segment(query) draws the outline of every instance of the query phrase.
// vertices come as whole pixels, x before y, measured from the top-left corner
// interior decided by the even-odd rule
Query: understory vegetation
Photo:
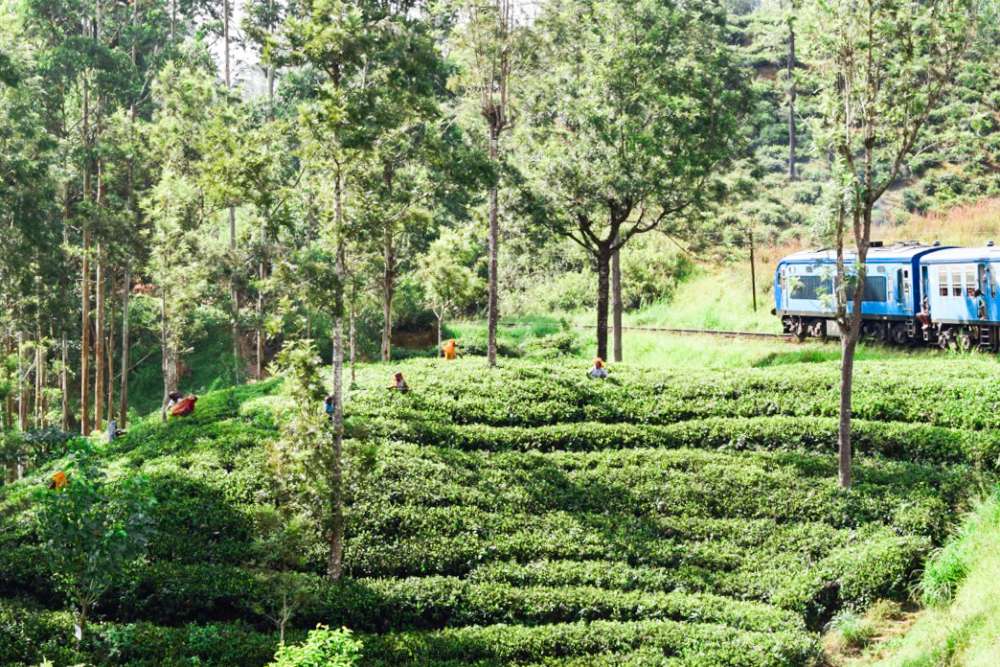
[[[948,540],[954,516],[992,488],[1000,462],[996,389],[990,360],[942,358],[931,373],[917,360],[865,361],[858,367],[855,485],[842,491],[836,480],[837,367],[829,363],[707,371],[701,375],[619,366],[605,382],[588,381],[578,369],[532,361],[508,361],[492,374],[478,358],[448,363],[420,359],[399,364],[412,390],[404,394],[385,390],[387,366],[362,366],[345,405],[346,575],[336,583],[324,577],[326,545],[307,511],[293,502],[272,451],[295,407],[279,379],[209,393],[192,416],[163,423],[151,417],[96,453],[112,494],[125,492],[127,480],[141,478],[155,502],[148,511],[152,529],[143,565],[118,573],[96,605],[88,632],[78,649],[73,638],[73,621],[43,553],[35,500],[54,469],[74,470],[68,458],[58,455],[0,491],[0,663],[172,665],[265,665],[273,661],[282,631],[287,645],[299,645],[316,625],[351,628],[352,636],[318,634],[284,656],[357,652],[362,665],[808,665],[821,661],[820,634],[839,614],[862,612],[881,599],[908,600],[926,559]],[[969,559],[968,549],[950,546],[935,556],[923,577],[925,595],[942,595],[954,560]]]

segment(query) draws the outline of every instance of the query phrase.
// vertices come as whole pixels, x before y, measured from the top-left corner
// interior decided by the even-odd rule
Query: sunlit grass
[[[926,216],[914,216],[901,225],[884,225],[873,229],[873,237],[888,243],[905,240],[916,240],[927,243],[937,240],[946,245],[954,245],[972,247],[983,246],[988,239],[1000,242],[1000,198],[986,199],[970,205],[954,207],[945,213],[933,214]]]
[[[967,667],[983,667],[1000,665],[1000,536],[1000,498],[995,494],[970,515],[959,534],[928,565],[922,582],[929,597],[944,604],[926,609],[907,634],[881,650],[889,655],[877,662],[867,662],[885,667],[933,667],[939,665],[961,665]],[[955,589],[949,605],[941,595],[945,589]],[[962,562],[961,567],[955,568],[956,558]],[[954,578],[959,570],[962,576]]]
[[[772,270],[762,266],[757,269],[757,311],[753,310],[749,265],[742,265],[731,265],[724,268],[700,271],[696,276],[679,286],[674,298],[669,302],[656,304],[626,316],[625,325],[777,333],[781,331],[780,320],[769,312],[773,307]]]

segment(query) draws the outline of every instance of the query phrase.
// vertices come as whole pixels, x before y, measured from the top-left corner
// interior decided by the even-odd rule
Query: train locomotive
[[[1000,351],[1000,250],[990,242],[983,248],[963,248],[907,242],[886,246],[874,241],[868,252],[862,299],[862,337],[903,345],[936,345],[944,349]],[[836,273],[836,252],[829,249],[796,253],[783,258],[777,266],[774,278],[775,314],[780,317],[784,331],[802,340],[808,337],[825,338],[838,332],[835,316],[834,284]],[[857,256],[845,250],[845,265],[849,274]]]

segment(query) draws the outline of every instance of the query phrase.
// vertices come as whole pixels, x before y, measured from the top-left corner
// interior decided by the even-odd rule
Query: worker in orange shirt
[[[59,490],[63,489],[68,483],[68,478],[65,472],[60,470],[53,474],[49,486],[50,489]]]
[[[457,353],[457,343],[455,339],[449,339],[442,347],[443,352],[445,360],[452,360],[456,359]]]

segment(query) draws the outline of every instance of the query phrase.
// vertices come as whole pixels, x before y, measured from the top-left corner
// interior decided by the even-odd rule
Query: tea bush
[[[366,450],[365,465],[348,465],[345,581],[331,584],[323,575],[325,543],[319,529],[302,532],[294,564],[275,565],[262,516],[281,523],[295,509],[272,473],[273,449],[290,406],[277,380],[207,394],[191,417],[162,423],[157,414],[133,425],[128,434],[100,450],[110,480],[143,474],[158,502],[151,513],[154,531],[145,566],[113,586],[98,604],[90,638],[79,654],[73,649],[71,618],[63,613],[33,527],[32,493],[63,460],[42,459],[24,481],[0,487],[0,665],[35,665],[46,657],[58,664],[157,665],[265,665],[273,659],[278,637],[265,611],[279,603],[283,585],[295,590],[288,640],[293,645],[319,624],[351,627],[361,645],[361,665],[741,665],[804,665],[818,657],[818,633],[841,609],[862,607],[879,598],[906,598],[927,555],[942,542],[957,510],[994,481],[1000,458],[1000,394],[984,364],[951,360],[930,371],[917,362],[863,362],[857,367],[855,486],[844,492],[836,484],[837,368],[823,363],[702,375],[612,367],[609,381],[588,381],[572,361],[544,364],[511,361],[489,373],[479,360],[413,360],[399,364],[412,389],[407,395],[385,391],[389,367],[363,366],[345,403],[350,451]]]

